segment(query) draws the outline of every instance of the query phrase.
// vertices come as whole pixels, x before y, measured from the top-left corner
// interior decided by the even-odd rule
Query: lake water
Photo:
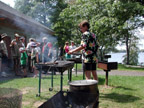
[[[107,60],[110,62],[115,62],[122,63],[122,62],[124,58],[122,57],[127,53],[109,53],[111,56],[112,57]],[[144,52],[140,52],[138,58],[139,56],[138,60],[140,64],[143,63],[144,63]]]

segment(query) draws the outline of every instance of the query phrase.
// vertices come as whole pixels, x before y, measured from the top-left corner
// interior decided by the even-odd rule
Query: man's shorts
[[[85,69],[83,70],[89,71],[96,70],[96,63],[84,63],[83,68]]]

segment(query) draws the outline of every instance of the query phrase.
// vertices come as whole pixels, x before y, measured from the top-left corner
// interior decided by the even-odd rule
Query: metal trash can
[[[77,105],[86,107],[87,106],[92,106],[89,108],[98,108],[99,106],[99,94],[98,85],[98,81],[94,80],[75,80],[77,81],[73,81],[69,83],[70,87],[70,94],[69,94],[74,104],[75,103]]]
[[[0,108],[21,108],[22,106],[22,92],[20,90],[11,88],[0,88]]]
[[[99,91],[97,85],[97,81],[91,80],[80,80],[76,81],[73,81],[69,83],[70,85],[70,91],[65,91],[67,92],[61,91],[59,92],[47,101],[45,102],[40,106],[37,108],[99,108]]]

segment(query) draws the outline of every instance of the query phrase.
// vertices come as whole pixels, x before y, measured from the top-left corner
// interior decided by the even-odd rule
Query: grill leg
[[[63,89],[63,72],[61,72],[61,79],[60,83],[61,81],[60,87],[60,91],[64,90]]]
[[[72,68],[70,68],[69,71],[70,72],[69,77],[69,82],[71,82],[72,78]]]
[[[40,96],[41,90],[41,78],[42,66],[40,67],[39,76],[39,85],[38,94],[35,96]]]
[[[106,80],[106,86],[108,86],[108,71],[106,69],[106,77],[105,82]]]
[[[76,77],[77,75],[77,62],[76,64]]]
[[[70,79],[70,70],[68,68],[68,82]]]
[[[51,87],[53,90],[53,79],[54,69],[52,69],[51,76]]]

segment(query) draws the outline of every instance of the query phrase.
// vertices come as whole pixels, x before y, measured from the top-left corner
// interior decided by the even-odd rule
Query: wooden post
[[[108,86],[108,70],[105,70],[106,74],[105,81],[106,86]]]

